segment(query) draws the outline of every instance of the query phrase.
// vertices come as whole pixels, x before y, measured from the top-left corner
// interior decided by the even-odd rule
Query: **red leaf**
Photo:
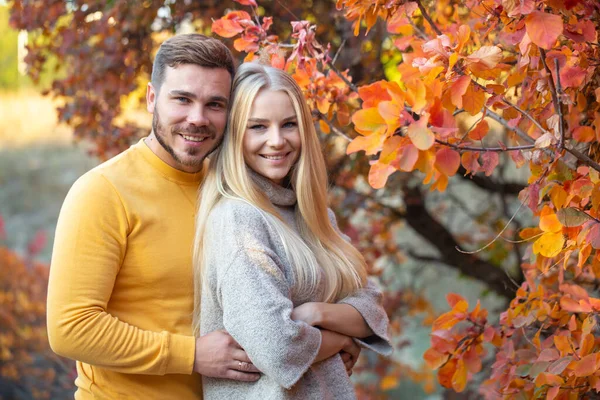
[[[485,176],[490,176],[493,172],[499,162],[499,157],[498,153],[492,152],[487,152],[482,155],[482,159],[483,163],[482,168],[485,172]]]
[[[448,176],[452,176],[455,175],[460,165],[460,157],[459,153],[447,147],[443,147],[437,151],[435,161],[435,167],[442,173]]]
[[[551,49],[560,35],[563,31],[563,20],[561,16],[540,11],[534,11],[526,17],[525,22],[527,33],[533,43],[544,49]]]
[[[462,301],[466,301],[463,297],[458,294],[454,293],[449,293],[446,295],[446,299],[450,307],[454,308],[454,306],[458,303]]]

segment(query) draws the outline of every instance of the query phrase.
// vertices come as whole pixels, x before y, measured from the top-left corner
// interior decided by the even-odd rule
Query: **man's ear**
[[[157,99],[157,95],[156,91],[151,82],[149,82],[147,86],[146,100],[147,104],[147,110],[150,114],[154,112],[156,97]]]

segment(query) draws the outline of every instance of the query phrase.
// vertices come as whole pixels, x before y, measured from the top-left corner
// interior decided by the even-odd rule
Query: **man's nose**
[[[194,106],[190,111],[187,118],[189,123],[198,126],[205,126],[209,125],[210,121],[207,117],[206,112],[202,106]]]

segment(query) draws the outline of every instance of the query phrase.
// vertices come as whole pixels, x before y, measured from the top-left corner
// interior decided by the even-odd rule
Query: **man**
[[[225,128],[234,64],[230,51],[219,41],[196,34],[175,36],[163,43],[156,56],[147,93],[147,109],[153,114],[152,133],[126,151],[85,174],[73,185],[63,205],[58,222],[51,266],[48,294],[48,334],[51,347],[58,354],[77,360],[76,399],[201,399],[201,376],[192,372],[215,377],[252,381],[260,376],[244,352],[226,332],[215,332],[197,339],[191,333],[191,319],[193,307],[192,252],[196,198],[204,160],[221,142]]]

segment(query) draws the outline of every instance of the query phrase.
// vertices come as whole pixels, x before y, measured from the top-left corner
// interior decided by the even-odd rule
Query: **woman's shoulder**
[[[233,232],[240,233],[243,231],[259,231],[266,232],[269,225],[262,211],[257,207],[242,200],[234,199],[222,198],[211,211],[207,221],[209,230],[217,229],[220,233]]]

